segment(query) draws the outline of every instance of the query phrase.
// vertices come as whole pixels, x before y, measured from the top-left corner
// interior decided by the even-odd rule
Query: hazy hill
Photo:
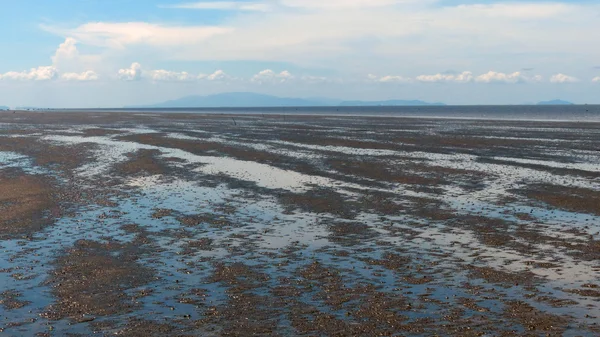
[[[234,107],[269,107],[292,106],[302,107],[311,106],[316,106],[320,103],[304,99],[292,98],[283,98],[274,96],[251,93],[225,93],[206,96],[189,96],[145,107],[160,108],[192,108],[196,107],[201,108]]]
[[[574,105],[574,103],[562,100],[556,99],[558,100],[543,101],[538,103],[537,105]]]
[[[268,95],[252,93],[234,92],[236,93],[226,93],[204,96],[189,96],[178,99],[147,106],[133,106],[139,108],[210,108],[229,107],[233,108],[244,107],[299,107],[322,106],[412,106],[445,105],[441,103],[431,103],[415,100],[398,100],[376,101],[342,101],[334,99],[320,97],[303,99],[301,98],[286,98]]]

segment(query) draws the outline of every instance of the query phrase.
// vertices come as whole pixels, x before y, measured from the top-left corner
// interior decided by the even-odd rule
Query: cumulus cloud
[[[465,71],[459,74],[444,74],[440,73],[433,75],[423,75],[415,77],[417,81],[425,83],[469,83],[473,82],[484,83],[504,83],[511,84],[529,82],[540,82],[544,79],[539,75],[527,76],[520,72],[509,73],[505,73],[492,71],[476,76],[470,71]]]
[[[439,73],[434,75],[421,75],[416,77],[416,81],[427,83],[448,83],[452,82],[457,83],[465,83],[472,82],[474,78],[472,72],[466,71],[459,74],[443,74]]]
[[[252,82],[261,83],[270,83],[277,82],[282,83],[290,80],[294,78],[294,77],[288,70],[277,73],[269,69],[266,69],[253,76],[251,79]]]
[[[287,70],[279,72],[268,69],[263,70],[249,78],[239,78],[229,75],[223,70],[217,70],[212,73],[195,75],[185,71],[181,72],[165,70],[151,70],[143,68],[140,63],[135,62],[130,67],[119,70],[117,76],[120,80],[131,81],[138,81],[145,80],[159,82],[212,81],[222,81],[241,80],[259,84],[266,83],[282,83],[297,79],[307,83],[315,83],[332,82],[332,80],[326,77],[308,75],[297,77]],[[393,81],[393,79],[383,77],[381,81]]]
[[[93,81],[98,80],[99,76],[95,71],[89,70],[81,72],[72,70],[82,66],[81,57],[76,47],[77,41],[72,38],[66,38],[64,42],[60,44],[55,53],[51,58],[53,65],[49,66],[41,66],[25,71],[11,71],[4,74],[0,74],[0,80],[31,81],[48,81],[52,80],[77,81]],[[64,71],[68,69],[72,71]]]
[[[94,70],[106,68],[106,65],[102,55],[81,54],[76,45],[78,44],[76,39],[72,37],[67,37],[64,42],[60,44],[51,58],[52,60],[52,65],[62,74],[82,74],[94,69]]]
[[[218,70],[213,73],[208,75],[199,75],[198,78],[200,79],[204,79],[210,81],[217,81],[227,79],[231,77],[222,70]]]
[[[341,83],[341,81],[339,80],[333,80],[329,78],[323,76],[305,75],[301,77],[301,81],[311,84],[321,83],[330,82],[336,82]]]
[[[570,76],[560,73],[559,74],[553,75],[550,80],[551,83],[559,84],[570,83],[575,83],[580,81],[575,77]]]
[[[161,8],[184,9],[212,10],[228,10],[251,11],[265,12],[269,11],[271,7],[268,4],[256,2],[257,3],[245,2],[223,1],[209,1],[207,2],[196,2],[184,3],[172,5],[166,5],[160,6]]]
[[[58,77],[58,73],[57,69],[53,66],[40,66],[42,67],[33,68],[28,71],[18,72],[12,71],[4,74],[0,74],[0,79],[5,80],[33,81],[44,81],[53,80]]]
[[[520,72],[508,73],[497,72],[493,71],[489,71],[488,73],[483,74],[474,79],[478,82],[483,83],[506,83],[510,84],[521,83],[525,82],[529,79]]]
[[[401,76],[397,76],[387,75],[388,76],[384,76],[378,79],[379,82],[386,83],[406,83],[411,82],[411,79],[406,77]]]
[[[385,83],[407,83],[412,82],[412,79],[407,77],[395,75],[391,75],[379,76],[372,74],[368,74],[366,79],[370,82]]]
[[[65,73],[60,76],[61,79],[69,81],[95,81],[99,79],[98,74],[97,74],[93,71],[84,71],[86,72],[78,73]]]
[[[76,46],[77,42],[73,37],[67,37],[65,41],[61,44],[59,46],[56,51],[54,56],[52,57],[52,61],[54,65],[60,63],[65,60],[71,60],[79,56],[79,53]]]
[[[158,82],[180,82],[200,80],[216,81],[228,79],[232,78],[222,70],[218,70],[211,74],[207,75],[203,74],[197,75],[184,71],[180,72],[160,69],[154,70],[143,69],[142,64],[135,62],[128,68],[120,69],[117,74],[117,76],[120,80],[129,81],[135,81],[148,80]]]
[[[198,77],[186,72],[178,72],[163,70],[153,70],[146,72],[149,78],[153,81],[191,81],[196,79]]]
[[[118,71],[118,75],[117,75],[119,79],[127,81],[137,81],[141,80],[142,76],[142,67],[140,63],[134,62],[129,68],[121,69]]]

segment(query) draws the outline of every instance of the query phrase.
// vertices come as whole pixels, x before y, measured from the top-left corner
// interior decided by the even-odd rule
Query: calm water
[[[103,111],[147,113],[157,113],[161,112],[180,113],[228,114],[240,114],[244,113],[255,114],[299,114],[332,115],[360,115],[379,116],[412,117],[459,118],[533,120],[557,120],[580,121],[600,121],[600,105],[574,105],[572,106],[444,106],[402,107],[289,107],[275,108],[271,107],[263,108],[168,108],[118,109],[98,109],[89,111]]]

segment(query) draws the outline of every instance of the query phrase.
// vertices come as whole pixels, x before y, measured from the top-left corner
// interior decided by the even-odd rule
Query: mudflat
[[[600,336],[600,123],[298,115],[100,112],[0,112],[0,330],[3,336],[113,336],[514,336]]]

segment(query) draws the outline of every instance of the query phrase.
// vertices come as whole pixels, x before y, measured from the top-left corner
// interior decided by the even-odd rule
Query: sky
[[[0,94],[0,105],[75,108],[115,107],[156,103],[185,96],[244,91],[288,97],[323,97],[358,100],[413,99],[451,104],[520,104],[556,99],[589,104],[600,103],[600,2],[593,0],[558,1],[382,0],[269,0],[184,2],[164,0],[4,0],[0,5]]]

